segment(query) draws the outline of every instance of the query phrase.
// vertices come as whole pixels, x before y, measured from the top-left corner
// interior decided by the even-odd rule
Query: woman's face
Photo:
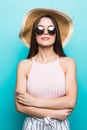
[[[40,22],[39,23],[37,27],[41,30],[44,30],[43,33],[39,34],[36,32],[36,41],[37,41],[38,45],[43,46],[43,47],[46,47],[46,46],[52,46],[54,44],[55,41],[56,33],[55,33],[55,30],[53,30],[55,27],[53,23],[50,18],[45,17],[41,18]],[[49,33],[52,32],[52,34]],[[54,31],[54,33],[52,31]],[[48,31],[48,30],[50,30]],[[50,32],[49,32],[50,31]]]

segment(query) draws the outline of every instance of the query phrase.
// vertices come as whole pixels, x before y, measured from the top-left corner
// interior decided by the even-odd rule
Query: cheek
[[[50,40],[54,43],[56,38],[55,34],[54,36],[52,36]]]
[[[40,36],[36,36],[36,40],[38,44],[40,41]]]

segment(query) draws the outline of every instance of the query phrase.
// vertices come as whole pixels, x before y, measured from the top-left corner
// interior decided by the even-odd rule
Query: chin
[[[48,43],[44,43],[42,44],[38,44],[39,46],[44,47],[48,47],[53,46],[53,43],[49,44]]]
[[[54,45],[39,45],[44,48],[48,47],[52,47]]]

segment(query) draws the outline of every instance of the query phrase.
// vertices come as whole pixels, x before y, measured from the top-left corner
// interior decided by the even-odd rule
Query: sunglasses
[[[42,35],[44,32],[45,28],[43,26],[39,26],[35,28],[35,33],[38,35]],[[54,26],[50,26],[47,28],[48,34],[53,35],[56,33],[56,28]]]

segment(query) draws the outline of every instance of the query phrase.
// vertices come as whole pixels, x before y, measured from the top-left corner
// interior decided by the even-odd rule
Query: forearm
[[[18,100],[18,102],[27,106],[37,107],[41,108],[45,108],[58,110],[59,109],[65,109],[70,108],[70,109],[74,108],[76,99],[76,96],[74,96],[70,95],[72,96],[66,95],[62,97],[53,98],[49,99],[45,98],[47,99],[37,98],[39,97],[34,97],[28,93],[27,92],[23,93],[18,92],[18,95],[16,96]]]
[[[38,97],[36,104],[35,103],[36,107],[46,108],[50,109],[48,108],[57,110],[60,109],[70,109],[68,108],[73,109],[75,105],[75,99],[74,101],[68,96],[62,96],[64,97],[60,97],[53,99],[39,99]]]
[[[19,103],[16,101],[16,105],[17,111],[28,115],[31,116],[42,118],[49,116],[49,117],[53,118],[54,113],[53,110],[40,108],[33,107],[27,106],[24,105]]]
[[[65,120],[70,113],[71,115],[72,109],[68,109],[56,110],[49,109],[39,108],[34,107],[26,106],[17,102],[17,99],[16,101],[16,106],[18,111],[28,115],[31,116],[41,118],[48,117],[57,119],[61,120]]]
[[[60,109],[73,109],[75,106],[76,98],[76,94],[72,95],[68,95],[68,94],[64,96],[55,98],[47,99],[46,97],[46,99],[35,97],[34,97],[28,93],[26,92],[22,94],[23,93],[18,92],[17,97],[16,95],[18,102],[19,102],[27,106],[35,107],[44,108],[57,110]]]

